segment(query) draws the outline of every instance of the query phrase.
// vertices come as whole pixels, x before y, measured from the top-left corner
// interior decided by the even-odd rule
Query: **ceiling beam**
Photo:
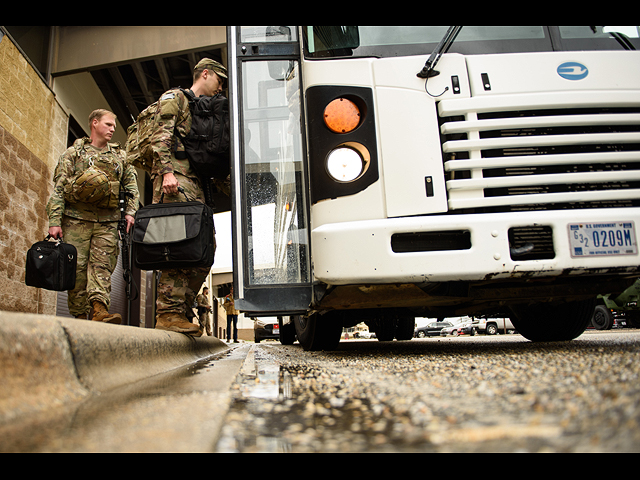
[[[135,62],[131,64],[133,69],[134,73],[142,91],[145,98],[146,103],[150,105],[156,101],[153,94],[149,91],[148,85],[147,78],[141,63],[139,62]]]
[[[160,79],[162,85],[164,90],[167,91],[172,87],[169,75],[167,70],[163,59],[155,59],[155,63]]]
[[[115,84],[131,115],[135,118],[139,117],[140,111],[136,104],[122,75],[117,67],[113,67],[108,69],[109,73],[111,76]]]
[[[169,56],[212,48],[219,48],[226,45],[226,26],[61,26],[59,30],[59,40],[57,53],[52,71],[53,76],[73,73],[127,63],[145,60],[155,57]]]

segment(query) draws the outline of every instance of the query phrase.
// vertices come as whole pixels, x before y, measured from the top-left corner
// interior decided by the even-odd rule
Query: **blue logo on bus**
[[[589,75],[589,71],[587,67],[582,64],[574,62],[568,62],[563,64],[558,67],[558,73],[562,78],[573,81],[577,81],[585,79]]]

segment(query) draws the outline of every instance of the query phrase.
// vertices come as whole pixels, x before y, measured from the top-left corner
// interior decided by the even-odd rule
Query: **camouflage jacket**
[[[127,215],[135,216],[139,203],[139,194],[136,169],[126,162],[126,153],[118,143],[109,143],[106,149],[100,152],[90,146],[91,138],[84,138],[76,141],[60,158],[54,174],[54,190],[47,205],[47,211],[50,227],[61,227],[63,215],[82,220],[104,223],[119,221],[121,216],[119,208],[107,209],[81,203],[71,204],[65,200],[65,192],[73,179],[86,170],[93,164],[108,175],[110,181],[118,182],[134,197],[128,198],[126,210]]]
[[[172,89],[165,93],[158,102],[158,112],[156,116],[158,127],[151,141],[154,157],[153,168],[151,174],[152,178],[170,173],[177,173],[190,178],[197,178],[197,174],[193,170],[188,159],[186,158],[185,147],[175,133],[183,137],[187,136],[191,130],[192,120],[188,97],[179,89]]]

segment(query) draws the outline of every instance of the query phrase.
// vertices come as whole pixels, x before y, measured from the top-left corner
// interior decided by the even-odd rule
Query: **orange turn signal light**
[[[324,114],[324,120],[326,125],[333,133],[344,134],[352,132],[360,125],[361,119],[361,114],[360,110],[354,102],[345,98],[340,98],[331,102],[326,108]]]

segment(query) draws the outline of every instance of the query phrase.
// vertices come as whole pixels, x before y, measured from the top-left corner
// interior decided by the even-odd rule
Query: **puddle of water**
[[[221,436],[216,449],[216,453],[289,453],[292,449],[290,444],[277,433],[280,428],[269,425],[278,416],[273,414],[273,409],[284,402],[292,399],[291,375],[276,363],[255,358],[255,346],[248,354],[237,381],[237,387],[239,391],[230,411],[227,424],[223,427]],[[243,423],[247,423],[247,427],[242,427]]]
[[[249,399],[276,400],[280,401],[291,398],[291,385],[290,374],[276,365],[262,365],[257,371],[255,377],[246,377],[243,382],[241,388],[243,397]]]
[[[271,453],[351,451],[367,451],[383,435],[387,441],[393,426],[384,418],[383,413],[365,400],[342,397],[338,394],[329,398],[317,392],[312,393],[294,392],[293,376],[300,374],[271,362],[257,360],[245,368],[236,385],[237,390],[215,451],[219,453]],[[314,374],[313,369],[303,374],[310,382]]]

